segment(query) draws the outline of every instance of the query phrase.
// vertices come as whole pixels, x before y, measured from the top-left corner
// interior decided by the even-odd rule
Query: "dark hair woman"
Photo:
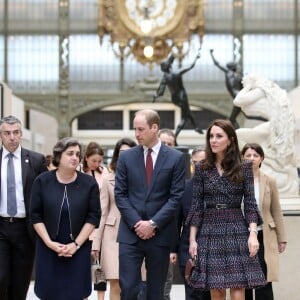
[[[250,162],[242,162],[235,130],[230,121],[218,119],[211,123],[206,134],[206,156],[205,160],[196,165],[193,180],[193,192],[192,205],[188,215],[186,223],[190,225],[190,247],[189,252],[192,257],[197,257],[196,266],[191,276],[190,284],[194,289],[210,290],[212,300],[224,300],[226,289],[230,288],[231,300],[239,300],[244,299],[245,288],[253,288],[263,286],[266,282],[257,255],[259,244],[257,238],[257,225],[262,223],[254,195],[252,166]],[[242,201],[244,205],[244,214],[241,208]]]
[[[91,292],[91,265],[90,258],[91,246],[87,239],[93,230],[99,223],[100,217],[99,188],[97,182],[90,176],[76,170],[79,164],[81,156],[81,145],[77,140],[71,137],[66,137],[57,142],[53,150],[53,163],[58,169],[43,173],[37,177],[33,185],[32,190],[30,209],[30,219],[37,234],[35,262],[35,293],[39,298],[49,300],[82,299],[89,296]]]
[[[265,220],[264,224],[258,227],[258,239],[260,246],[258,253],[258,256],[263,270],[268,282],[265,286],[259,289],[255,290],[255,300],[274,300],[272,285],[272,281],[278,281],[279,273],[279,254],[285,251],[287,240],[283,218],[279,198],[277,186],[275,179],[264,173],[260,168],[265,157],[263,149],[258,143],[246,143],[242,149],[241,154],[244,159],[252,161],[253,165],[255,196],[257,203],[262,215],[263,220]],[[246,291],[245,300],[253,300],[253,292],[251,288]],[[273,246],[277,244],[277,248]]]
[[[137,145],[134,141],[128,138],[122,138],[116,143],[111,161],[109,167],[110,172],[104,175],[100,197],[102,213],[99,229],[94,231],[92,247],[92,252],[94,257],[98,257],[100,251],[101,260],[100,263],[104,271],[106,278],[110,284],[110,299],[120,299],[119,275],[118,262],[118,256],[119,254],[118,249],[117,236],[120,220],[120,213],[116,205],[114,193],[116,165],[119,157],[122,152]]]

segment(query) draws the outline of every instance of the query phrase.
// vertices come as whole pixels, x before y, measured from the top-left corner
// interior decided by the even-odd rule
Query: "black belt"
[[[26,218],[22,218],[10,217],[4,217],[0,216],[0,221],[8,222],[11,223],[20,222],[24,222]]]
[[[241,205],[237,203],[224,204],[218,203],[220,204],[206,204],[206,208],[209,209],[224,209],[237,208],[241,208]]]

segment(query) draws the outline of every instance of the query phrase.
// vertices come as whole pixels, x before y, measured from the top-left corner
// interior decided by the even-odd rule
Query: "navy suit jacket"
[[[176,217],[182,196],[184,191],[185,177],[185,159],[184,154],[163,144],[162,144],[156,161],[149,187],[146,181],[144,154],[142,146],[137,146],[123,152],[118,159],[116,174],[115,193],[115,198],[117,206],[121,214],[121,219],[118,236],[118,241],[122,243],[132,244],[136,243],[139,239],[134,230],[134,225],[140,220],[147,220],[151,219],[159,226],[156,234],[151,240],[158,245],[171,247],[173,241],[172,237],[177,231]]]
[[[29,216],[29,208],[30,200],[32,185],[36,177],[41,173],[48,170],[47,168],[45,156],[39,153],[23,148],[21,148],[21,163],[22,173],[23,191],[25,207],[27,217]],[[29,218],[27,218],[27,226],[29,231],[30,236],[34,239],[34,235],[32,226],[30,225]],[[0,169],[1,171],[2,158],[3,149],[1,147],[0,154]],[[0,173],[0,192],[1,190],[1,172]],[[1,202],[1,195],[0,200]]]

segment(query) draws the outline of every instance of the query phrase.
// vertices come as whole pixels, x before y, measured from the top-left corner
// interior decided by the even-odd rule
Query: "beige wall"
[[[32,133],[32,146],[33,150],[42,153],[46,155],[51,153],[52,155],[53,147],[58,140],[58,128],[57,121],[53,117],[41,112],[36,111],[31,109],[30,114],[30,129]]]
[[[298,216],[286,216],[284,217],[288,238],[288,243],[286,251],[280,255],[280,281],[273,284],[274,290],[274,300],[299,300],[300,298],[299,292],[300,282],[300,219],[300,215]]]

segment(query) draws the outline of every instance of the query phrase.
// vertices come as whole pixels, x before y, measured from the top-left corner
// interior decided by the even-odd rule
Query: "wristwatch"
[[[80,246],[75,240],[73,241],[76,246],[76,249],[79,250],[80,248]]]
[[[158,227],[156,223],[152,220],[150,218],[149,222],[151,227],[155,228],[154,229]]]

